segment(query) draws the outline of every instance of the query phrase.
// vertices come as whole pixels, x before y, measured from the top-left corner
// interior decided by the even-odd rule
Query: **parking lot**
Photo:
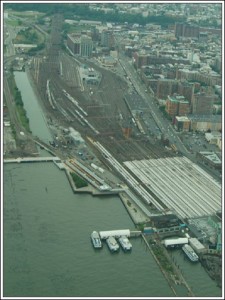
[[[192,153],[194,153],[202,151],[206,151],[219,152],[221,151],[216,144],[209,144],[205,138],[205,133],[202,132],[198,133],[193,133],[189,132],[187,133],[182,133],[181,132],[180,137],[188,151],[189,151]]]

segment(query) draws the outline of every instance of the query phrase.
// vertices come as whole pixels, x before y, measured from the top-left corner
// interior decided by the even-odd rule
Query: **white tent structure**
[[[130,230],[128,229],[124,229],[126,230],[120,230],[104,231],[100,231],[99,234],[101,239],[106,239],[111,236],[116,237],[114,238],[118,238],[122,236],[130,237]]]
[[[188,238],[179,238],[175,239],[165,239],[164,242],[165,247],[170,247],[186,244],[188,244]]]

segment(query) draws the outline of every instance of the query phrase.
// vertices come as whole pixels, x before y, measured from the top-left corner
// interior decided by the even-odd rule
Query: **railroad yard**
[[[53,135],[53,139],[48,146],[63,160],[68,162],[78,157],[84,160],[83,165],[90,166],[90,160],[84,161],[91,157],[91,163],[102,162],[105,169],[104,174],[108,184],[112,180],[115,188],[121,187],[127,189],[126,183],[143,203],[136,206],[135,201],[130,203],[129,193],[122,193],[124,205],[133,212],[134,218],[142,221],[135,223],[146,223],[151,215],[170,212],[176,213],[181,220],[213,214],[221,209],[221,185],[189,159],[173,151],[164,145],[162,140],[153,135],[145,121],[145,113],[149,113],[148,109],[140,95],[127,77],[125,72],[121,65],[117,64],[117,72],[102,67],[97,59],[87,59],[75,57],[67,51],[62,51],[61,30],[64,21],[61,15],[55,15],[52,19],[51,32],[48,38],[46,50],[42,55],[34,56],[26,67],[26,71],[31,81],[47,120],[48,125]],[[6,95],[7,104],[12,121],[16,126],[15,130],[20,140],[17,146],[8,128],[4,129],[4,139],[11,141],[3,145],[6,151],[19,156],[37,153],[31,134],[19,135],[23,128],[19,124],[17,116],[11,108],[13,103],[7,80],[4,80],[4,91]],[[86,146],[79,152],[69,132],[80,133],[80,138],[91,148],[87,150]],[[88,82],[86,73],[92,74],[92,78],[97,79]],[[152,117],[154,129],[157,127]],[[21,147],[17,150],[19,143]],[[115,181],[114,174],[117,178]],[[95,156],[99,161],[95,160]]]
[[[46,54],[40,57],[33,58],[30,64],[28,72],[32,78],[42,105],[46,114],[49,126],[54,134],[53,145],[57,145],[67,158],[72,158],[74,154],[67,133],[72,130],[81,134],[83,140],[90,146],[97,157],[121,178],[142,197],[147,205],[153,204],[161,212],[168,208],[177,212],[181,218],[200,216],[206,213],[212,213],[220,208],[220,197],[221,189],[216,183],[212,182],[218,199],[214,200],[214,195],[204,196],[209,206],[208,210],[203,208],[202,204],[197,204],[196,199],[200,195],[196,192],[192,191],[194,209],[190,209],[184,205],[184,200],[190,196],[182,180],[183,196],[179,187],[177,193],[177,202],[173,198],[174,189],[169,188],[166,196],[162,197],[163,189],[167,184],[161,172],[161,186],[157,183],[157,178],[153,176],[150,182],[145,172],[144,177],[138,171],[144,168],[141,164],[137,165],[137,171],[131,170],[132,161],[151,161],[155,158],[161,165],[180,164],[179,160],[173,160],[176,154],[163,145],[162,141],[153,136],[146,134],[147,130],[142,115],[146,113],[148,109],[144,102],[124,72],[124,68],[119,64],[120,72],[115,73],[101,66],[96,59],[89,60],[75,57],[61,50],[61,40],[60,33],[63,20],[61,16],[55,16],[52,21],[52,30],[49,40]],[[203,183],[213,179],[204,173],[194,170],[190,173],[192,162],[188,159],[182,160],[183,167],[188,170],[182,176],[192,177],[191,185],[200,176]],[[91,77],[85,78],[85,74],[91,74]],[[128,173],[133,172],[133,179]],[[212,207],[215,200],[217,206]],[[153,177],[156,182],[153,184]]]
[[[143,202],[149,209],[154,207],[162,213],[171,210],[177,212],[181,218],[190,218],[214,213],[221,208],[220,198],[221,188],[207,172],[201,171],[187,158],[179,158],[180,154],[165,146],[162,139],[153,134],[158,127],[151,113],[151,109],[136,88],[136,84],[130,80],[123,65],[120,61],[112,71],[102,66],[99,60],[95,58],[89,59],[73,56],[69,50],[63,52],[61,36],[63,21],[62,15],[55,15],[52,19],[51,30],[47,42],[45,51],[31,59],[27,65],[26,70],[46,117],[48,125],[52,133],[51,149],[60,157],[65,160],[72,159],[77,156],[84,160],[96,157],[142,198]],[[22,129],[12,108],[12,98],[10,94],[7,79],[4,83],[7,103],[10,110],[13,123],[17,124],[16,132],[20,139],[21,143],[25,145],[26,136],[32,140],[32,134],[20,135]],[[199,192],[192,187],[194,182],[198,183],[210,182],[215,192],[209,195],[204,195],[204,188],[200,186],[203,202],[207,200],[207,208],[196,200],[199,196]],[[187,204],[190,199],[189,189],[182,178],[191,178],[190,183],[192,191],[192,204]],[[174,183],[168,178],[175,170],[182,175],[174,174],[175,178],[180,177],[180,184]],[[150,123],[145,123],[147,114],[150,118]],[[152,164],[158,166],[153,174]],[[83,145],[83,149],[78,150],[78,145]],[[12,142],[10,147],[15,151]],[[165,178],[164,169],[168,173]],[[88,151],[85,143],[90,147]],[[35,149],[31,150],[35,155]],[[167,192],[164,191],[167,186]]]
[[[81,133],[84,139],[90,137],[100,142],[115,155],[120,162],[127,160],[155,158],[173,156],[172,154],[167,151],[157,142],[140,134],[139,130],[132,122],[132,115],[123,97],[129,89],[127,81],[112,72],[100,67],[93,63],[79,62],[72,57],[68,55],[60,53],[60,41],[58,36],[60,22],[58,17],[52,27],[52,40],[54,44],[50,46],[48,54],[44,57],[34,58],[30,68],[30,72],[35,83],[48,116],[49,120],[57,120],[58,124],[66,128],[71,127]],[[87,84],[82,82],[79,73],[79,68],[83,63],[101,74],[101,80],[99,84]],[[128,139],[124,135],[123,128],[131,127],[131,133]],[[49,85],[50,97],[47,92],[47,85]]]

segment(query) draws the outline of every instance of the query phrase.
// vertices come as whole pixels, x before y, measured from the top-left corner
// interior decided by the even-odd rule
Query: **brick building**
[[[198,93],[193,95],[191,106],[192,108],[192,112],[193,114],[206,115],[211,115],[213,112],[213,105],[215,98],[216,95],[209,95],[204,92],[200,92]]]
[[[168,96],[167,100],[166,101],[166,111],[171,117],[180,116],[184,116],[190,113],[190,105],[188,101],[183,97],[185,96],[175,95],[173,96]]]
[[[199,26],[195,25],[193,25],[185,23],[176,23],[175,26],[175,34],[176,38],[182,37],[186,37],[197,38],[198,40],[199,34]]]
[[[178,86],[179,82],[177,80],[165,79],[159,79],[157,82],[157,90],[156,94],[157,98],[164,99],[166,99],[168,95],[172,95],[178,91]]]
[[[134,65],[136,69],[140,69],[142,66],[162,64],[172,64],[172,65],[176,63],[179,64],[183,64],[187,65],[191,63],[190,62],[189,59],[178,57],[179,58],[170,56],[157,55],[141,54],[137,52],[135,52],[133,53]]]

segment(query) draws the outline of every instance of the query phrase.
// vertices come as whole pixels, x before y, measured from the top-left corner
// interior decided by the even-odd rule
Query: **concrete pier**
[[[3,160],[4,163],[19,163],[28,162],[26,163],[32,162],[30,163],[37,162],[58,162],[60,163],[61,161],[59,157],[21,157],[23,158],[19,157],[18,158],[6,159]]]

